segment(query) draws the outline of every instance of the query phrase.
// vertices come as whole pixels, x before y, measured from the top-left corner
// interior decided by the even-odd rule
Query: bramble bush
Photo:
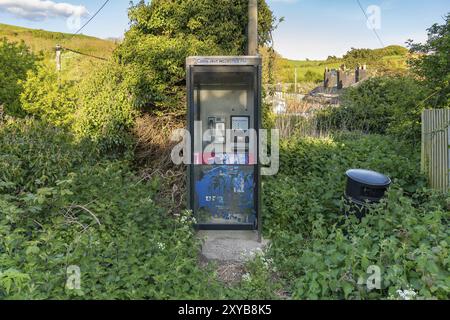
[[[448,223],[450,198],[446,195],[435,194],[425,189],[425,180],[420,174],[419,155],[406,143],[389,136],[342,134],[332,138],[324,139],[300,138],[283,141],[281,148],[281,171],[278,176],[264,179],[264,209],[265,232],[273,240],[269,254],[281,276],[286,282],[293,298],[304,299],[386,299],[395,295],[397,290],[406,290],[411,288],[417,292],[419,297],[448,299],[450,292],[448,242],[449,236]],[[374,208],[359,224],[355,217],[347,217],[344,213],[347,208],[343,198],[346,180],[345,171],[351,168],[366,168],[385,173],[393,179],[394,183],[384,202]],[[371,264],[381,267],[382,289],[369,292],[364,286]]]

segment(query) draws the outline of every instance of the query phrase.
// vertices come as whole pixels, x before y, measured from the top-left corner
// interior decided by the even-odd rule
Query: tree
[[[10,115],[23,115],[23,111],[20,106],[19,98],[22,90],[22,85],[21,81],[26,80],[28,70],[35,70],[36,66],[36,61],[40,59],[40,56],[31,53],[28,47],[23,43],[11,43],[4,39],[0,39],[0,108],[3,106],[5,112]]]
[[[427,101],[429,105],[435,108],[446,108],[450,107],[450,28],[450,12],[445,19],[445,23],[441,25],[435,23],[428,31],[428,40],[425,44],[415,43],[411,40],[409,42],[410,49],[417,57],[410,60],[409,63],[413,71],[427,88],[433,92]]]
[[[185,113],[185,58],[190,55],[241,55],[245,53],[247,37],[246,33],[248,18],[248,0],[154,0],[148,4],[143,0],[130,8],[129,13],[131,28],[127,33],[123,43],[116,52],[116,60],[123,65],[133,65],[137,66],[139,80],[135,91],[138,107],[156,114],[171,113],[180,115]],[[259,0],[259,45],[270,43],[270,33],[273,29],[274,18],[272,14],[264,0]]]

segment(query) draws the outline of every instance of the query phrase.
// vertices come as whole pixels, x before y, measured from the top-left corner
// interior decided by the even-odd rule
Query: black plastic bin
[[[358,219],[362,219],[367,213],[368,209],[368,205],[379,203],[392,183],[390,178],[380,173],[371,170],[353,169],[346,172],[347,178],[347,186],[345,196],[347,201],[350,206],[350,212],[346,212],[347,216],[352,213],[356,215]]]

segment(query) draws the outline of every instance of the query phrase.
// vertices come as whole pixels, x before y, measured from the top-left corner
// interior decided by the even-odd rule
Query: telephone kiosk
[[[198,230],[261,230],[260,207],[260,195],[261,187],[258,140],[261,123],[261,78],[262,62],[259,56],[240,56],[238,57],[187,57],[188,125],[191,136],[191,160],[188,170],[188,203],[195,216]]]

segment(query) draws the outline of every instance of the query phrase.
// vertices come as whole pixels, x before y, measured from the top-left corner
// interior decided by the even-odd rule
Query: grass
[[[11,41],[18,42],[23,41],[35,52],[44,52],[44,54],[49,54],[53,53],[57,44],[92,55],[96,55],[104,58],[108,58],[116,47],[116,42],[83,35],[74,35],[66,33],[57,32],[53,32],[42,30],[31,29],[3,24],[0,24],[0,38],[6,38]]]
[[[3,24],[0,24],[0,38],[5,38],[12,42],[19,42],[23,41],[34,52],[42,52],[46,60],[54,62],[55,58],[55,48],[58,44],[64,47],[87,54],[107,59],[111,56],[117,45],[114,41],[101,39],[89,36],[81,35],[76,35],[65,33],[31,29]],[[66,78],[76,81],[81,79],[103,61],[98,59],[93,58],[67,51],[63,51],[62,58],[62,67]]]
[[[282,59],[280,63],[280,68],[277,75],[280,82],[287,83],[295,83],[295,69],[297,69],[297,80],[300,82],[316,81],[320,81],[323,79],[323,75],[325,68],[337,68],[343,63],[339,62],[315,61],[290,60],[288,59]],[[307,77],[308,72],[311,76]]]

